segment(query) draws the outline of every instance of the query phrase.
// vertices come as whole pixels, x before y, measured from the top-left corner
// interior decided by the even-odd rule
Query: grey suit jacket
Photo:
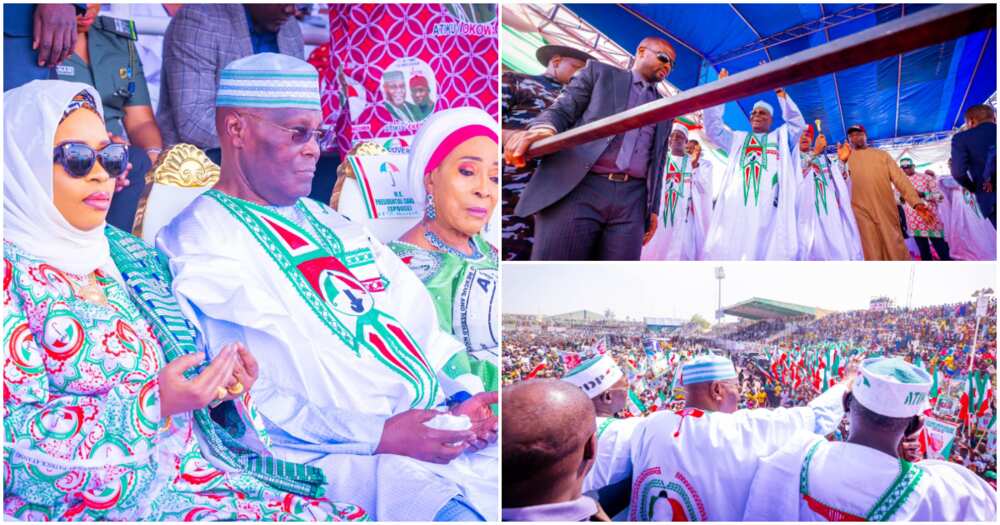
[[[172,18],[164,37],[159,107],[156,116],[165,144],[190,143],[202,149],[219,147],[215,126],[215,100],[220,74],[223,68],[234,60],[252,55],[253,51],[244,8],[241,4],[189,4],[183,6]],[[304,42],[300,27],[293,17],[280,27],[277,37],[280,53],[304,59]]]
[[[562,132],[626,110],[632,74],[626,70],[592,60],[576,74],[560,96],[547,109],[531,122],[532,126],[541,124],[548,125]],[[567,195],[582,181],[614,137],[610,136],[557,152],[542,158],[539,166],[520,197],[515,213],[522,217],[527,217],[554,204]],[[659,195],[662,181],[660,175],[665,155],[670,122],[660,122],[656,124],[646,181],[647,185],[647,208],[646,217],[659,211]]]

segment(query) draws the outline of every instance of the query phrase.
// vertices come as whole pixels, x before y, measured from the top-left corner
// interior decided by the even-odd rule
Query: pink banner
[[[392,153],[407,153],[410,139],[417,133],[423,120],[435,111],[455,107],[470,106],[482,108],[494,116],[498,115],[497,81],[499,68],[497,8],[495,4],[331,4],[329,10],[331,38],[328,54],[322,57],[329,66],[321,68],[324,114],[328,124],[335,126],[337,133],[337,146],[342,153],[360,141],[381,141]]]

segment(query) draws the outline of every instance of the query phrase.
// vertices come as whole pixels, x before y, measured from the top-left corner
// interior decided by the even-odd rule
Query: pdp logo
[[[391,179],[391,184],[394,188],[397,184],[396,175],[400,173],[400,169],[394,164],[390,162],[384,162],[380,164],[379,169],[380,174],[383,178],[388,177]]]
[[[384,143],[383,146],[389,153],[398,154],[408,154],[410,149],[409,142],[401,138],[391,138]]]

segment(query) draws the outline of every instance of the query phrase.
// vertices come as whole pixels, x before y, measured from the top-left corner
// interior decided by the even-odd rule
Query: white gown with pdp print
[[[831,162],[824,153],[815,156],[799,151],[800,163],[803,173],[797,195],[797,216],[800,251],[799,258],[803,260],[864,260],[859,232],[852,208],[848,185],[837,162]]]
[[[703,112],[706,133],[710,141],[728,151],[728,162],[711,218],[703,258],[710,260],[796,260],[799,251],[796,221],[796,195],[801,175],[799,155],[790,148],[805,129],[805,122],[799,110],[789,97],[777,97],[786,123],[766,134],[732,130],[722,122],[723,105],[707,108]]]
[[[996,492],[988,483],[966,468],[950,462],[931,460],[908,463],[866,446],[843,442],[829,442],[815,435],[799,434],[789,439],[787,444],[774,454],[763,459],[752,483],[743,520],[754,521],[973,521],[996,522]]]
[[[212,190],[199,197],[158,234],[157,245],[168,256],[174,276],[174,290],[186,314],[213,354],[230,341],[242,341],[259,362],[261,373],[253,391],[279,457],[318,466],[328,475],[328,496],[348,495],[378,520],[430,520],[451,498],[462,497],[488,519],[496,519],[498,454],[495,444],[475,453],[468,452],[444,466],[395,455],[373,455],[386,419],[411,408],[436,409],[448,395],[462,391],[472,394],[482,391],[482,382],[470,373],[455,374],[448,365],[465,347],[440,329],[431,297],[415,274],[388,248],[363,229],[327,207],[305,198],[286,208],[262,207]]]
[[[697,168],[691,166],[691,159],[688,155],[676,156],[668,153],[664,168],[660,205],[660,212],[655,233],[648,243],[642,248],[641,260],[700,260],[708,227],[712,212],[711,167],[704,159]]]
[[[801,431],[826,434],[834,430],[843,416],[842,399],[845,387],[839,383],[804,407],[767,409],[745,409],[732,413],[710,412],[689,408],[675,413],[659,412],[645,418],[645,422],[634,432],[631,443],[632,490],[629,521],[739,521],[742,517],[748,493],[759,459],[779,449],[791,434]]]

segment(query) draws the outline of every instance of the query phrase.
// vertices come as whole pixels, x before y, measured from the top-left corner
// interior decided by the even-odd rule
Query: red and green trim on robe
[[[333,231],[316,219],[301,200],[295,205],[318,233],[318,237],[272,209],[211,190],[205,194],[226,208],[238,222],[244,225],[275,263],[312,311],[340,341],[358,357],[366,351],[407,383],[413,391],[412,408],[432,408],[436,403],[440,389],[438,379],[418,343],[397,319],[377,307],[374,297],[343,261],[343,244]]]

